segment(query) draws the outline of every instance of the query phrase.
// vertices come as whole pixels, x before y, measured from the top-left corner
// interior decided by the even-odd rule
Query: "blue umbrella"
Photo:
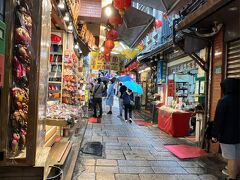
[[[133,81],[123,81],[123,83],[126,87],[134,92],[139,94],[143,94],[143,89],[140,85]]]
[[[133,81],[133,79],[129,76],[126,75],[122,76],[118,76],[117,79],[122,82],[129,81]]]

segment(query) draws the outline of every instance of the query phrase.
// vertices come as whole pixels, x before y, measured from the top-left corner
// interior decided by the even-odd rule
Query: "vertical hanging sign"
[[[167,83],[166,82],[166,62],[162,61],[159,61],[157,65],[157,84]]]

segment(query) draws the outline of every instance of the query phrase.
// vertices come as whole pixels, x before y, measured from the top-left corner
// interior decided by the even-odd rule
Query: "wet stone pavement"
[[[149,127],[139,126],[134,123],[130,124],[118,118],[118,109],[114,107],[113,115],[103,115],[101,123],[88,123],[84,138],[82,145],[83,145],[87,142],[97,141],[102,143],[104,147],[102,157],[80,153],[74,171],[73,180],[211,180],[224,179],[224,177],[221,173],[221,170],[225,164],[209,156],[195,159],[185,160],[178,159],[166,149],[164,147],[165,144],[178,144],[182,143],[178,138],[173,138],[161,131],[156,127]]]

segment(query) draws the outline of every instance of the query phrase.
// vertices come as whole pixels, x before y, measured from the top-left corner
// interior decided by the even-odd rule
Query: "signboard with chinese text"
[[[162,61],[159,61],[157,65],[157,84],[167,83],[166,82],[166,72],[167,66],[166,62]]]

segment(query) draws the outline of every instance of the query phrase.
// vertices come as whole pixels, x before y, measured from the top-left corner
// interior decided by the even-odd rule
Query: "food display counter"
[[[180,137],[187,136],[189,133],[189,120],[191,116],[191,113],[184,111],[171,108],[166,106],[163,106],[159,108],[158,113],[158,126],[160,129],[174,137]]]

